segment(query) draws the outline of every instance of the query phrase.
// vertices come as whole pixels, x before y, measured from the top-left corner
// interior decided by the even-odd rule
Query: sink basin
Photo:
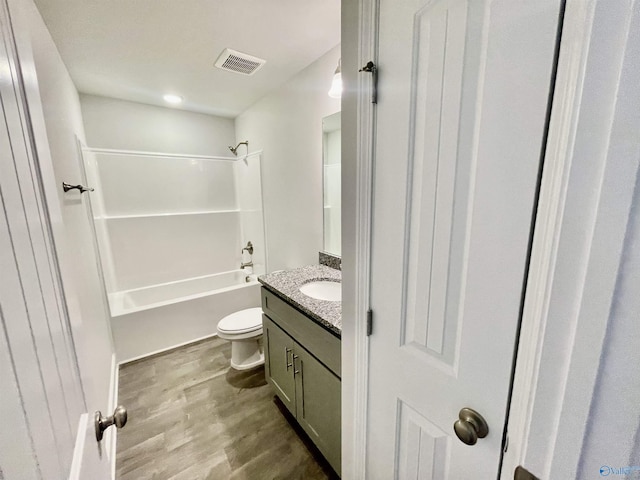
[[[341,301],[341,283],[332,281],[326,281],[315,281],[304,284],[299,288],[300,292],[309,297],[320,300],[333,301]]]

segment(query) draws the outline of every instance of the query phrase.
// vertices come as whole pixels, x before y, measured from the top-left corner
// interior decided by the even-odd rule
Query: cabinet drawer
[[[284,330],[337,376],[341,377],[341,340],[316,323],[304,314],[262,286],[261,291],[263,312],[275,323]]]

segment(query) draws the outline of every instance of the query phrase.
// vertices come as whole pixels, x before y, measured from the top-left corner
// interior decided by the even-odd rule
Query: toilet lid
[[[218,330],[227,333],[247,333],[262,328],[262,311],[261,307],[256,307],[235,312],[223,318],[218,324]]]

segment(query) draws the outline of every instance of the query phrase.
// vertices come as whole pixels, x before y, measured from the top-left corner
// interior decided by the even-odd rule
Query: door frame
[[[373,174],[376,110],[371,101],[372,78],[370,74],[358,71],[370,60],[377,64],[378,0],[359,0],[354,2],[342,1],[341,54],[343,89],[341,104],[342,138],[356,139],[354,142],[342,142],[341,150],[342,206],[342,317],[353,321],[342,321],[342,477],[346,479],[365,479],[367,441],[369,346],[367,327],[367,313],[370,307],[370,282]]]
[[[522,465],[540,478],[572,478],[578,474],[594,393],[599,384],[599,374],[603,356],[616,357],[616,353],[603,351],[619,272],[624,262],[624,247],[640,162],[637,157],[640,141],[626,132],[640,130],[636,87],[640,82],[640,67],[635,59],[640,48],[640,5],[638,1],[568,0],[566,9],[551,122],[528,280],[509,416],[509,447],[504,458],[501,478],[511,478],[514,467]],[[628,401],[632,392],[620,393],[611,403]],[[630,445],[617,445],[622,450]]]
[[[609,46],[604,55],[610,59],[587,69],[594,32],[628,32],[631,1],[619,3],[614,11],[605,12],[603,0],[566,0],[556,80],[527,281],[508,417],[508,446],[498,478],[511,479],[516,465],[528,466],[537,455],[531,444],[536,438],[557,439],[534,473],[546,479],[552,466],[569,470],[578,463],[582,443],[562,434],[580,422],[584,431],[591,401],[589,397],[580,401],[578,418],[566,421],[575,411],[575,378],[586,375],[592,385],[596,380],[602,343],[598,349],[589,336],[575,334],[579,319],[577,313],[563,332],[554,327],[550,307],[555,278],[577,278],[596,263],[588,248],[569,269],[558,249],[559,240],[589,230],[606,212],[606,204],[592,203],[590,215],[581,216],[566,203],[568,191],[577,196],[593,196],[593,185],[600,186],[600,194],[606,194],[602,181],[606,175],[623,174],[624,165],[604,157],[585,179],[583,170],[571,167],[576,154],[576,131],[587,113],[581,111],[585,103],[601,103],[602,88],[584,89],[591,75],[621,73],[626,37]],[[369,77],[357,70],[371,59],[377,64],[378,0],[360,0],[342,3],[342,74],[345,87],[342,99],[343,138],[356,138],[355,142],[342,144],[343,211],[342,215],[343,287],[343,328],[342,336],[343,388],[343,478],[364,478],[367,446],[369,341],[367,335],[367,314],[370,291],[369,278],[371,243],[372,182],[375,159],[374,143],[375,109],[371,104]],[[607,225],[610,241],[597,259],[601,265],[603,256],[608,266],[620,263],[620,247],[626,231],[626,222],[620,221],[615,226]],[[580,295],[605,281],[605,288],[598,301],[610,299],[615,287],[614,268],[606,278],[598,269],[589,270],[590,277],[578,285]],[[629,209],[635,181],[633,174],[622,178],[616,187],[624,191]],[[611,121],[596,133],[601,144],[609,146],[616,112],[611,112]],[[551,394],[558,401],[553,405],[544,404],[549,392],[537,391],[550,376],[555,382]],[[592,330],[602,333],[606,326],[607,316],[590,315]],[[577,215],[581,223],[571,232],[566,232],[562,221],[565,215]],[[570,347],[563,369],[547,368],[555,357],[565,354]],[[555,297],[555,309],[560,311],[574,300]],[[542,413],[548,420],[538,427],[531,427],[541,419],[540,402],[546,407]],[[622,79],[606,87],[614,95]],[[381,89],[384,95],[384,65],[380,65]],[[567,333],[565,342],[552,341],[563,333]],[[588,247],[597,239],[593,235],[587,239]],[[620,121],[630,114],[620,111]],[[563,454],[554,455],[554,447]],[[584,358],[586,348],[591,354]]]

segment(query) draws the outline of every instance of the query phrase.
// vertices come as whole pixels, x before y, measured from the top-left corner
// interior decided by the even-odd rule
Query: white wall
[[[322,172],[322,118],[340,110],[340,101],[330,98],[327,94],[341,52],[338,45],[281,87],[256,103],[236,118],[236,137],[238,141],[248,140],[252,151],[262,149],[263,192],[269,266],[270,270],[286,269],[316,263],[323,244]]]
[[[583,443],[577,478],[594,477],[603,465],[613,467],[636,466],[635,477],[640,469],[640,420],[639,416],[640,380],[638,373],[640,366],[640,295],[640,202],[640,174],[636,181],[634,198],[617,276],[617,280],[599,366],[598,377],[593,393],[589,415],[589,421]]]
[[[76,192],[64,194],[60,186],[61,182],[78,183],[82,182],[78,152],[76,146],[76,136],[82,139],[84,135],[81,111],[77,92],[48,31],[34,4],[29,0],[25,0],[24,4],[32,46],[49,146],[39,144],[38,151],[50,150],[56,184],[53,190],[57,192],[57,198],[48,198],[49,202],[60,202],[64,229],[54,230],[62,275],[87,403],[87,408],[91,411],[99,409],[106,411],[109,407],[110,382],[113,350],[106,303],[102,292],[100,276],[96,260],[96,253],[85,198]],[[30,98],[31,109],[38,102],[35,98]],[[45,155],[40,155],[40,163],[48,161]]]
[[[165,108],[110,98],[81,94],[80,98],[88,147],[101,148],[149,151],[167,153],[184,153],[200,155],[230,156],[228,145],[235,145],[234,119],[213,116],[171,108]]]

